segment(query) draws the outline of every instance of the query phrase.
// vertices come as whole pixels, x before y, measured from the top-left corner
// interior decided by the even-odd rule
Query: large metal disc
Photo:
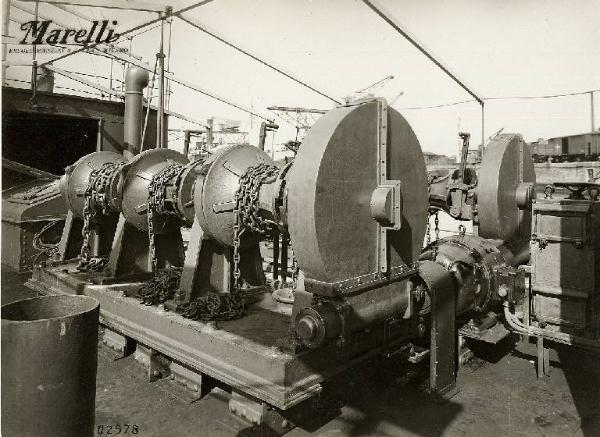
[[[503,134],[494,138],[486,148],[478,176],[477,197],[479,224],[479,235],[485,238],[500,239],[508,242],[526,239],[531,231],[531,209],[529,205],[520,210],[517,201],[517,189],[521,183],[535,183],[535,174],[533,162],[528,146],[519,134]]]
[[[176,151],[168,149],[154,149],[143,152],[132,159],[122,170],[125,176],[122,177],[121,194],[121,210],[128,223],[133,225],[140,230],[147,231],[148,227],[147,222],[147,208],[149,188],[153,176],[169,165],[174,163],[187,164],[188,160],[184,155]],[[172,221],[165,221],[155,224],[155,233],[160,234],[160,233],[170,231],[179,226],[179,222]]]
[[[331,110],[316,122],[302,143],[291,170],[287,185],[288,225],[295,256],[307,278],[330,283],[377,272],[377,246],[378,226],[370,207],[371,196],[378,184],[378,101],[370,101]],[[401,230],[387,231],[390,244],[390,267],[409,264],[418,259],[424,237],[428,205],[427,176],[423,155],[418,141],[408,122],[395,110],[388,108],[387,123],[388,134],[387,143],[387,179],[401,180],[402,204],[402,217]]]
[[[65,169],[65,175],[62,176],[59,185],[61,193],[71,211],[78,217],[82,219],[85,197],[85,193],[92,171],[100,169],[105,163],[117,163],[126,161],[123,156],[114,152],[106,151],[101,151],[89,154],[81,158],[73,164]]]

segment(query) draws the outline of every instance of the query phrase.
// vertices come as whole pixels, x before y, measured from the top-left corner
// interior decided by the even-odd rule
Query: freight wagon
[[[532,155],[535,162],[545,162],[549,160],[555,162],[598,161],[600,156],[600,131],[581,134],[551,138],[546,141],[539,141],[531,144]]]

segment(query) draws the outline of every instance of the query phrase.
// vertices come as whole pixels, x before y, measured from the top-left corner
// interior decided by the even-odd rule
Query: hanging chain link
[[[435,224],[435,235],[436,241],[439,240],[440,229],[439,228],[439,211],[436,211],[435,214],[434,222]]]
[[[426,234],[426,240],[427,246],[429,246],[431,242],[431,225],[430,221],[431,217],[431,212],[429,212],[427,217]]]
[[[264,183],[272,183],[277,177],[279,173],[279,168],[275,166],[262,163],[258,165],[248,168],[246,172],[240,178],[239,187],[235,195],[234,219],[233,234],[233,280],[231,292],[238,292],[241,288],[240,256],[241,238],[247,229],[258,235],[265,236],[272,235],[278,231],[276,223],[261,216],[258,204],[258,199],[260,188]]]
[[[160,171],[154,174],[148,187],[147,216],[147,220],[149,247],[152,269],[153,274],[157,272],[156,239],[154,227],[155,221],[155,214],[160,215],[170,215],[180,217],[180,214],[171,199],[167,199],[166,193],[167,187],[170,183],[176,184],[185,167],[183,164],[174,163],[166,166]]]
[[[233,237],[233,279],[229,293],[225,294],[209,293],[181,306],[178,310],[182,316],[194,320],[212,321],[217,320],[229,320],[240,317],[245,313],[246,309],[243,296],[240,292],[242,285],[240,266],[241,256],[240,252],[242,235],[247,231],[263,236],[273,235],[278,230],[275,222],[263,218],[260,214],[258,199],[260,188],[263,184],[273,182],[279,174],[278,167],[260,164],[248,169],[240,179],[240,185],[235,194]],[[168,203],[165,188],[175,177],[179,178],[182,170],[175,164],[164,169],[154,176],[149,187],[148,208],[148,223],[150,247],[153,258],[153,268],[157,273],[137,294],[143,304],[150,305],[162,303],[174,297],[180,275],[181,269],[166,269],[156,270],[156,259],[154,255],[154,220],[155,214],[179,215],[178,210]]]
[[[292,284],[293,282],[292,293],[293,291],[294,293],[297,288],[298,284],[299,269],[299,265],[292,248]]]
[[[77,269],[81,271],[97,271],[101,270],[105,267],[107,262],[106,258],[96,257],[90,257],[91,247],[90,239],[91,237],[91,219],[99,215],[104,216],[108,215],[111,211],[108,199],[109,195],[108,190],[115,176],[117,175],[124,163],[120,162],[118,163],[105,163],[98,169],[93,170],[90,174],[84,195],[83,222],[82,233],[83,240],[80,252],[80,257]]]

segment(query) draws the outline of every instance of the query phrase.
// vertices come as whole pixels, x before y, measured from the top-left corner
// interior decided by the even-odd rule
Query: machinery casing
[[[531,285],[533,318],[538,322],[551,324],[562,330],[600,334],[600,224],[600,202],[591,200],[557,199],[550,198],[534,201],[533,206],[531,257],[532,264]]]

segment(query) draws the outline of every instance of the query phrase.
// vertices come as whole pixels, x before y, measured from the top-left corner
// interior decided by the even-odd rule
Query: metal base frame
[[[110,329],[180,364],[229,386],[234,390],[257,399],[282,410],[286,410],[319,393],[322,382],[378,353],[394,340],[387,341],[383,330],[374,329],[369,333],[341,347],[332,345],[313,350],[302,350],[294,352],[290,345],[289,329],[290,315],[284,314],[267,292],[261,302],[253,305],[246,316],[237,320],[205,323],[186,319],[161,307],[143,306],[134,296],[140,283],[101,285],[93,285],[93,274],[77,272],[75,263],[64,262],[52,267],[37,267],[27,286],[48,294],[82,294],[96,298],[100,303],[101,313],[100,322]]]

